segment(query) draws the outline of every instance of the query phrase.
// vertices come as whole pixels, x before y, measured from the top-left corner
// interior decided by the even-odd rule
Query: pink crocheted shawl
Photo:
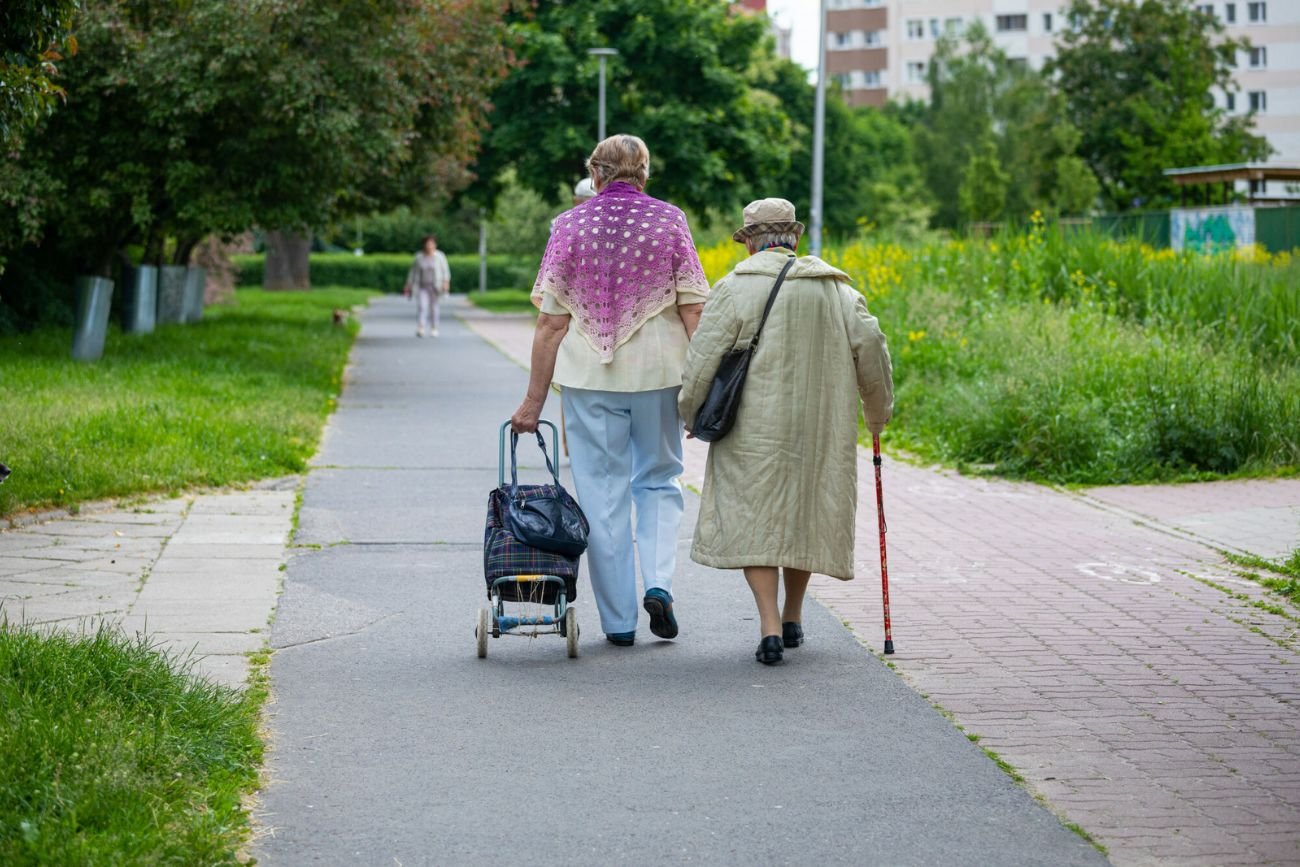
[[[677,292],[708,293],[708,286],[683,213],[677,207],[649,196],[628,183],[616,182],[607,185],[597,196],[557,217],[532,293],[533,300],[540,305],[545,290],[574,316],[580,332],[599,355],[602,364],[610,364],[618,347],[625,343],[645,322],[676,302]]]

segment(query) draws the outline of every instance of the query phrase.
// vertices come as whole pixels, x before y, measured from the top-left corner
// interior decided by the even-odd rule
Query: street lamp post
[[[480,225],[478,253],[479,253],[479,292],[482,293],[487,291],[486,268],[487,246],[487,229],[486,208],[481,207],[479,211]]]
[[[819,45],[818,76],[815,103],[811,192],[809,251],[812,255],[820,257],[822,250],[824,150],[826,73],[826,17],[825,0],[819,2]]]
[[[598,140],[603,141],[606,136],[606,61],[608,57],[617,56],[618,50],[611,48],[590,48],[587,54],[599,57],[599,103],[598,126]]]

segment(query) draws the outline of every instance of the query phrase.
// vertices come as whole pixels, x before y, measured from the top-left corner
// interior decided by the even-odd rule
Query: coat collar
[[[733,271],[738,274],[760,274],[775,277],[779,275],[789,254],[781,249],[770,249],[756,253],[739,263]],[[830,265],[817,257],[809,255],[798,258],[788,274],[786,279],[803,278],[821,278],[830,277],[850,284],[852,280],[846,273]]]

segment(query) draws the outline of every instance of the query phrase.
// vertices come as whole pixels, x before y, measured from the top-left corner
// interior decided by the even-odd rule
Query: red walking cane
[[[878,434],[873,434],[873,462],[875,473],[879,528],[882,591],[884,626],[884,653],[889,655],[894,653],[891,626],[887,569],[886,538],[887,529],[883,506],[883,491],[881,473],[880,439]]]

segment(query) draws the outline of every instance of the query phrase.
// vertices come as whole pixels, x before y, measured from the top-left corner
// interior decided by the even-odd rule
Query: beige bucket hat
[[[789,201],[781,198],[767,198],[751,202],[744,208],[743,215],[744,225],[733,234],[733,240],[742,243],[754,234],[765,233],[803,233],[805,228],[804,224],[796,220],[795,206]]]

